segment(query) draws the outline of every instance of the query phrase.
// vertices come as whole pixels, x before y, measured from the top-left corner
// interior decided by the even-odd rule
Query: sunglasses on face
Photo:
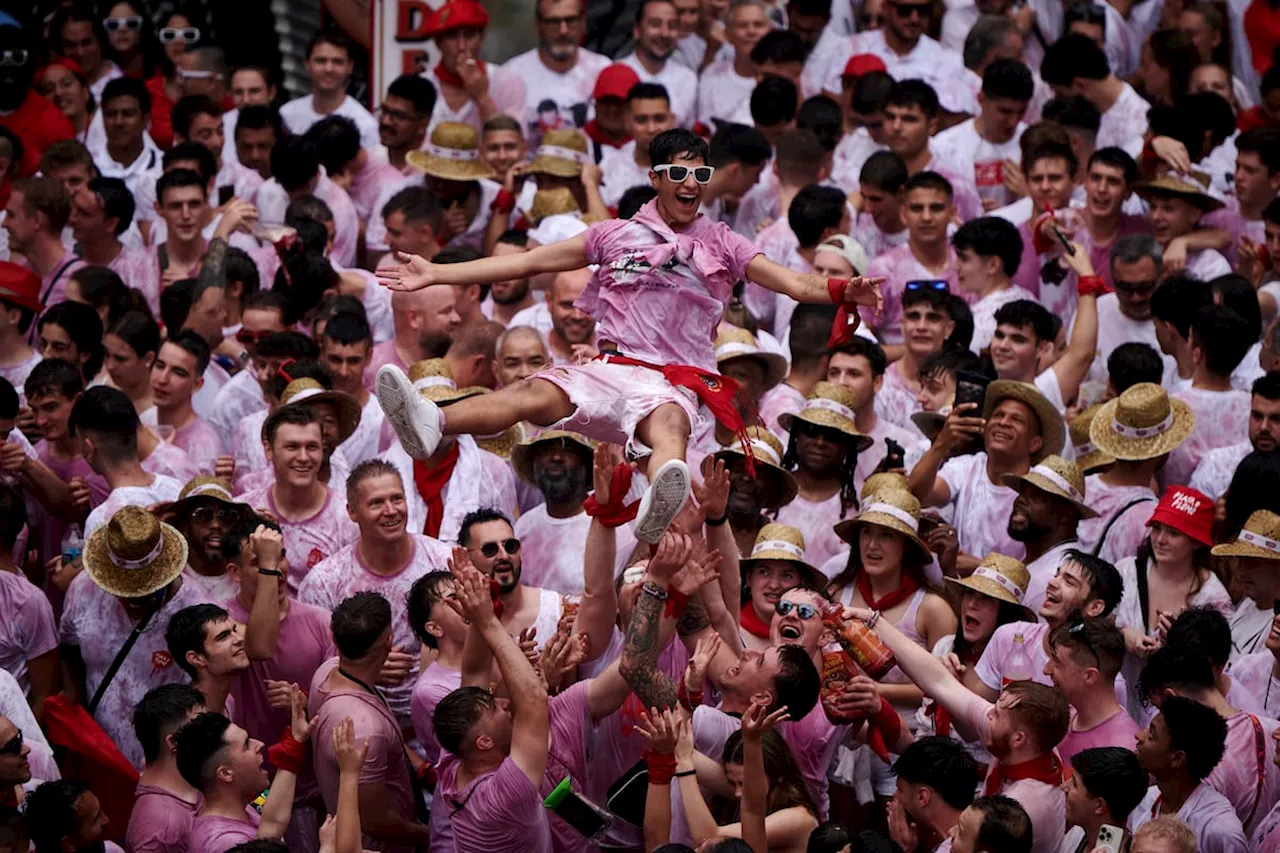
[[[801,620],[808,620],[818,616],[818,610],[814,605],[807,603],[798,603],[788,600],[780,600],[775,607],[776,612],[782,616],[787,616],[794,610]]]
[[[242,328],[235,333],[235,339],[240,343],[246,345],[253,345],[272,332],[256,332]]]
[[[104,27],[107,31],[112,32],[120,30],[139,31],[142,25],[142,20],[141,16],[127,16],[125,17],[108,17],[103,20]]]
[[[1152,280],[1137,282],[1127,282],[1116,280],[1114,282],[1115,289],[1129,293],[1145,293],[1154,290],[1159,281]]]
[[[20,756],[24,742],[24,738],[20,729],[7,743],[0,747],[0,755],[5,755]]]
[[[922,18],[927,18],[931,10],[931,4],[892,3],[892,6],[899,17],[904,18],[909,18],[916,14]]]
[[[829,441],[838,442],[842,439],[843,435],[839,430],[829,427],[796,418],[793,422],[792,431],[798,433],[807,438],[823,438]]]
[[[229,525],[235,522],[239,516],[236,510],[230,507],[222,506],[217,507],[205,505],[194,508],[190,513],[191,520],[204,524],[212,523],[216,519],[224,525]]]
[[[906,282],[904,290],[909,292],[914,291],[932,291],[942,293],[949,292],[949,284],[944,280],[914,280]]]
[[[29,58],[29,52],[25,49],[8,50],[0,51],[0,66],[22,66],[26,64]]]
[[[497,556],[500,548],[508,555],[514,555],[518,553],[520,549],[520,541],[516,538],[510,538],[497,542],[488,542],[480,546],[480,552],[486,558],[491,559]]]
[[[199,42],[201,35],[200,30],[195,27],[186,27],[180,28],[166,27],[159,30],[158,35],[160,42],[166,44],[180,41],[189,44],[194,44]]]
[[[677,183],[683,183],[692,171],[695,182],[701,185],[708,185],[715,170],[712,166],[700,166],[690,167],[674,164],[662,164],[652,167],[654,171],[660,174],[665,173],[670,181]]]

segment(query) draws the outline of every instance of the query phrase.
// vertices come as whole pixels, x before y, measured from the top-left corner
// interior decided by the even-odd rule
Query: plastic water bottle
[[[63,561],[68,564],[72,563],[81,558],[84,547],[84,540],[80,524],[72,524],[67,531],[61,542],[61,552]]]
[[[1013,648],[1005,664],[1002,679],[1002,687],[1016,681],[1026,681],[1033,680],[1033,668],[1029,653],[1025,647],[1023,634],[1019,633],[1013,637]]]

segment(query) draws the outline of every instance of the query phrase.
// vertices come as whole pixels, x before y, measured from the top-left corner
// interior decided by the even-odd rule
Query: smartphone
[[[234,196],[234,185],[218,186],[218,206],[221,207],[226,205]]]
[[[1109,824],[1103,824],[1099,829],[1094,849],[1109,851],[1109,853],[1121,853],[1125,838],[1125,832],[1122,828]]]
[[[905,449],[891,437],[885,439],[886,451],[886,455],[876,470],[883,472],[903,468],[905,467]]]
[[[1075,249],[1065,235],[1056,224],[1051,226],[1051,228],[1057,238],[1063,246],[1068,255],[1075,256]]]
[[[955,379],[956,389],[953,406],[953,410],[966,403],[976,403],[976,410],[966,413],[966,417],[981,417],[985,399],[985,393],[988,380],[985,376],[965,371],[957,371]]]
[[[586,839],[593,841],[597,841],[603,838],[613,822],[613,817],[610,813],[584,798],[572,790],[572,780],[567,776],[544,800],[544,805],[552,811]]]

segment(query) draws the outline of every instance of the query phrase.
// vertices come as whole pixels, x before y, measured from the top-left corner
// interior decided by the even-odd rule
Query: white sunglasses
[[[142,18],[139,16],[126,16],[124,17],[108,17],[103,20],[104,28],[108,31],[126,30],[131,31],[140,31],[142,24]]]
[[[670,181],[677,183],[683,183],[692,171],[695,182],[701,185],[708,185],[715,171],[715,167],[705,165],[692,167],[676,164],[662,164],[651,167],[653,171],[660,174],[665,173]]]

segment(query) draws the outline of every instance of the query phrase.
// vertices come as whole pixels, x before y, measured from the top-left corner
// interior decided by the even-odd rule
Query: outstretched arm
[[[416,255],[405,256],[403,264],[381,268],[376,273],[379,283],[392,290],[415,291],[433,285],[449,284],[454,285],[486,284],[490,282],[526,278],[534,275],[580,269],[588,264],[584,234],[571,239],[537,247],[529,251],[500,256],[491,256],[463,263],[442,265],[434,264]]]
[[[675,706],[677,699],[677,688],[674,682],[658,668],[657,658],[662,647],[659,630],[666,606],[670,579],[676,568],[683,565],[692,551],[692,541],[687,535],[668,533],[660,541],[657,552],[650,562],[646,577],[632,614],[620,663],[620,672],[645,707],[663,709]]]
[[[762,254],[758,254],[748,265],[746,272],[749,279],[765,288],[791,297],[801,303],[831,304],[833,300],[828,285],[828,279],[820,275],[799,273],[772,261]],[[875,307],[877,312],[883,308],[879,286],[885,279],[881,277],[868,277],[856,276],[846,284],[841,302]]]

